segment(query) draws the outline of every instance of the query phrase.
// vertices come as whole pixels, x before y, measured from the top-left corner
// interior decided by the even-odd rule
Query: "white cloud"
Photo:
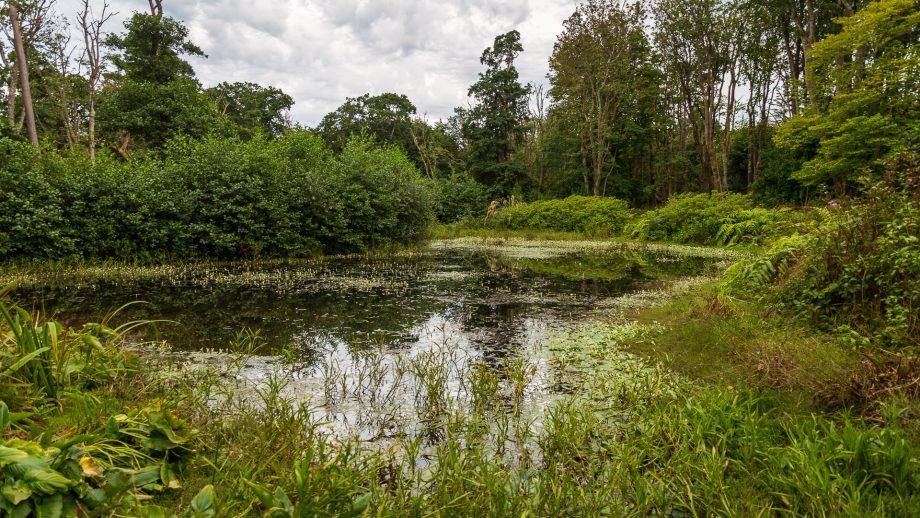
[[[191,39],[205,51],[209,59],[191,59],[200,81],[207,86],[223,81],[249,81],[281,88],[295,99],[294,119],[312,126],[349,96],[390,91],[406,94],[421,111],[433,118],[449,117],[454,107],[467,104],[467,90],[480,72],[479,56],[497,35],[513,29],[520,30],[525,51],[516,62],[523,82],[545,83],[548,56],[565,19],[572,13],[579,0],[337,0],[288,0],[258,1],[232,0],[165,0],[165,13],[184,22],[190,29]],[[107,28],[113,32],[122,30],[121,23],[134,10],[146,10],[146,3],[138,0],[109,0],[119,15]],[[79,8],[80,0],[58,0],[60,13],[72,16]],[[100,6],[102,0],[90,0]]]

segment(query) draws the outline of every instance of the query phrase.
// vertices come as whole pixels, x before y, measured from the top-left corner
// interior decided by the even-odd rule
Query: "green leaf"
[[[36,518],[61,518],[63,511],[63,498],[61,494],[56,494],[44,497],[36,507]]]
[[[118,439],[120,436],[120,429],[117,421],[114,416],[110,416],[106,423],[105,432],[106,437],[110,439]]]
[[[359,497],[354,500],[352,505],[351,512],[356,513],[363,513],[368,506],[372,495],[371,493],[367,493]]]
[[[7,500],[15,506],[28,499],[32,496],[32,490],[24,485],[21,480],[11,481],[7,480],[0,490],[0,494]]]
[[[12,422],[12,420],[9,409],[6,403],[0,400],[0,432],[5,432]]]
[[[211,485],[205,485],[192,500],[190,509],[193,517],[211,517],[215,515],[216,509],[216,497],[214,487]]]
[[[249,486],[252,491],[265,509],[270,509],[277,506],[273,495],[269,490],[262,486],[254,483],[246,479],[242,479],[244,483]]]
[[[24,461],[29,458],[28,454],[20,449],[3,446],[0,446],[0,467],[10,464]]]
[[[173,512],[163,507],[152,505],[145,506],[142,506],[135,509],[137,511],[140,518],[171,518],[175,516]]]
[[[46,346],[38,349],[23,357],[15,363],[6,369],[5,375],[11,375],[18,371],[21,368],[37,357],[41,355],[45,352],[50,350],[51,348]]]
[[[23,477],[25,483],[35,491],[48,495],[68,489],[77,483],[65,477],[52,469],[42,462],[43,466],[38,464],[27,469]]]

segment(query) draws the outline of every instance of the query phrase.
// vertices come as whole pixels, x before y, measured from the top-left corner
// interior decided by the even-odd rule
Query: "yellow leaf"
[[[85,456],[79,459],[79,463],[83,471],[84,475],[91,477],[97,476],[101,474],[101,469],[92,457],[88,456]]]

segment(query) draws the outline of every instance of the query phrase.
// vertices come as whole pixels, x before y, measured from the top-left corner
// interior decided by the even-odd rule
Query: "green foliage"
[[[775,235],[790,222],[792,211],[788,209],[774,209],[754,208],[739,211],[725,218],[714,239],[715,244],[725,245],[760,244],[767,238]]]
[[[731,238],[738,234],[745,239],[752,240],[751,231],[760,227],[756,223],[746,228],[741,227],[744,213],[753,218],[764,218],[764,213],[752,211],[752,202],[749,196],[729,193],[713,193],[711,194],[685,194],[672,197],[664,206],[644,213],[628,225],[624,232],[631,237],[643,240],[656,241],[670,241],[678,243],[691,243],[714,244],[719,242],[720,230],[725,223],[736,225],[737,232],[727,230],[724,237]]]
[[[920,251],[920,204],[907,193],[883,184],[872,189],[867,202],[847,209],[809,236],[808,245],[800,250],[801,259],[780,288],[779,299],[782,306],[797,314],[810,316],[813,320],[826,328],[849,333],[863,342],[870,339],[883,346],[920,346]]]
[[[201,91],[191,65],[183,59],[183,55],[204,56],[203,51],[188,40],[188,29],[181,23],[169,17],[136,12],[124,24],[126,31],[120,35],[111,34],[106,40],[106,46],[117,52],[109,57],[118,71],[102,90],[97,107],[100,136],[125,158],[132,149],[157,150],[176,135],[203,136],[225,125],[225,118],[206,94]]]
[[[648,146],[654,136],[655,111],[660,109],[660,73],[652,66],[650,45],[642,26],[643,13],[638,5],[625,7],[621,3],[608,0],[590,0],[583,4],[564,22],[564,31],[557,39],[550,61],[550,93],[554,101],[552,109],[555,116],[566,120],[565,128],[580,137],[580,162],[592,170],[585,173],[585,184],[591,186],[591,194],[598,196],[613,192],[627,192],[630,186],[613,185],[607,190],[608,181],[612,175],[613,184],[628,174],[631,158],[639,155],[638,150]]]
[[[57,247],[69,245],[60,235],[63,224],[62,208],[58,203],[55,191],[41,172],[35,151],[28,143],[0,137],[0,181],[0,258],[14,257],[46,258],[58,255]]]
[[[784,124],[776,135],[776,141],[782,147],[792,150],[814,150],[811,158],[794,177],[808,185],[832,185],[840,192],[851,190],[855,181],[866,174],[880,176],[884,163],[900,151],[915,149],[920,145],[920,132],[916,85],[918,68],[920,64],[920,12],[913,0],[883,0],[870,3],[853,17],[838,19],[844,30],[815,44],[811,51],[810,71],[816,79],[818,105],[809,112],[794,118]]]
[[[288,117],[288,112],[294,103],[292,98],[279,89],[272,87],[263,87],[255,83],[243,82],[229,83],[223,82],[205,91],[222,113],[227,116],[240,130],[244,137],[249,137],[258,132],[273,136],[281,136],[283,132],[291,127],[291,123]]]
[[[182,58],[183,55],[204,56],[204,52],[188,39],[189,30],[181,22],[166,16],[136,12],[124,22],[125,33],[120,35],[110,34],[105,43],[110,48],[118,52],[109,58],[122,75],[129,80],[146,83],[167,84],[181,77],[194,78],[194,71],[189,63]]]
[[[538,201],[528,204],[518,204],[501,209],[493,218],[494,224],[509,229],[542,229],[566,232],[578,232],[598,236],[610,236],[620,232],[629,218],[630,214],[626,202],[613,198],[606,198],[579,196],[573,196],[563,199]]]
[[[374,96],[367,94],[354,98],[349,98],[339,107],[325,116],[317,127],[318,132],[333,151],[342,152],[353,137],[365,134],[373,139],[379,144],[386,144],[400,147],[407,155],[416,151],[412,141],[411,130],[412,118],[416,113],[416,107],[405,95],[393,93],[384,93]]]
[[[430,188],[413,165],[399,149],[374,147],[369,140],[359,138],[351,140],[335,163],[330,176],[335,181],[333,197],[339,204],[345,226],[333,234],[335,239],[341,243],[340,251],[362,249],[370,244],[374,246],[413,242],[422,238],[429,225],[433,222],[433,210],[434,198]]]
[[[137,510],[141,503],[151,495],[179,486],[172,467],[165,457],[148,455],[128,439],[97,433],[64,438],[50,445],[19,439],[0,440],[0,470],[3,480],[0,490],[0,510],[9,516],[64,517],[83,516],[86,512],[96,515],[110,514],[118,511]],[[162,413],[143,411],[139,415],[138,426],[176,433],[170,424],[164,424]]]
[[[97,108],[100,134],[107,143],[125,157],[133,150],[157,150],[174,136],[183,135],[199,138],[226,127],[226,120],[206,94],[200,91],[198,81],[185,77],[180,77],[166,83],[145,82],[125,79],[106,88],[101,92]]]
[[[486,187],[475,181],[470,175],[459,174],[446,178],[433,180],[436,198],[435,209],[435,216],[440,223],[452,223],[468,218],[480,218],[484,215],[489,202],[489,195]]]
[[[22,390],[22,386],[29,386],[37,395],[54,398],[66,390],[81,390],[111,382],[119,375],[131,370],[136,362],[133,355],[120,349],[124,334],[140,324],[133,322],[114,328],[108,327],[108,320],[95,324],[88,324],[79,330],[64,327],[56,321],[44,321],[31,315],[22,308],[8,307],[0,303],[0,370],[3,379],[0,383],[0,395],[6,400],[8,390]]]
[[[55,431],[52,427],[40,433],[33,422],[28,429],[35,440],[23,440],[20,432],[7,439],[10,428],[25,430],[18,422],[32,415],[28,412],[11,412],[6,401],[15,403],[23,393],[35,394],[29,405],[39,413],[54,401],[95,401],[86,391],[114,383],[117,377],[136,368],[135,357],[120,348],[123,335],[138,324],[133,322],[112,329],[104,323],[84,325],[81,331],[65,330],[58,322],[33,319],[25,310],[0,305],[0,456],[0,510],[6,516],[59,516],[101,515],[135,507],[148,495],[179,487],[174,469],[185,462],[192,452],[190,445],[195,433],[167,407],[154,400],[142,409],[111,417],[104,425],[96,421],[86,433],[75,434],[73,429]],[[10,388],[20,393],[8,394]]]
[[[28,145],[0,139],[0,152],[10,159],[0,172],[5,181],[0,187],[0,224],[0,260],[60,258],[65,257],[166,259],[172,257],[205,257],[302,256],[325,252],[354,252],[374,246],[413,242],[421,237],[432,220],[433,190],[399,150],[374,148],[368,141],[355,140],[336,159],[326,151],[319,138],[306,132],[292,132],[274,141],[261,136],[245,141],[212,137],[197,141],[186,138],[175,139],[163,151],[163,158],[118,161],[101,154],[94,162],[78,155],[36,154]]]
[[[457,115],[461,121],[463,137],[469,142],[470,150],[469,168],[475,179],[491,188],[494,197],[508,196],[519,183],[526,179],[526,166],[510,160],[514,151],[515,142],[523,139],[528,112],[528,97],[531,87],[522,85],[514,61],[523,50],[519,32],[515,30],[495,37],[493,46],[485,49],[479,61],[487,69],[479,74],[479,78],[470,88],[468,93],[476,102],[469,110],[457,108]]]

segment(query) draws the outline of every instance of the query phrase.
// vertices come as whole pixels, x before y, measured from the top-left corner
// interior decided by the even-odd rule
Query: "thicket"
[[[124,161],[101,155],[93,162],[81,154],[63,155],[51,150],[38,154],[27,145],[6,138],[0,140],[0,260],[75,258],[222,258],[307,255],[325,252],[352,252],[395,243],[406,243],[419,239],[433,219],[434,197],[430,186],[398,149],[373,147],[367,140],[355,139],[337,156],[330,155],[319,138],[305,132],[292,132],[280,139],[254,138],[248,141],[211,137],[199,141],[179,138],[169,143],[161,157]]]
[[[828,218],[809,232],[792,235],[777,241],[768,253],[737,270],[730,278],[733,284],[748,290],[769,289],[767,294],[778,306],[792,314],[807,318],[825,330],[836,332],[863,346],[872,344],[887,347],[920,346],[920,200],[917,188],[920,184],[919,170],[915,165],[870,188],[866,197],[842,208],[830,209]]]
[[[571,196],[563,199],[542,200],[529,203],[517,203],[511,202],[491,213],[488,222],[489,226],[514,230],[535,229],[582,233],[593,236],[611,236],[619,233],[630,217],[630,211],[626,202],[615,198],[605,197]]]
[[[471,218],[480,218],[484,216],[490,200],[488,189],[469,175],[463,174],[457,174],[447,178],[439,178],[434,181],[435,197],[435,214],[438,221],[442,223],[452,223]]]

